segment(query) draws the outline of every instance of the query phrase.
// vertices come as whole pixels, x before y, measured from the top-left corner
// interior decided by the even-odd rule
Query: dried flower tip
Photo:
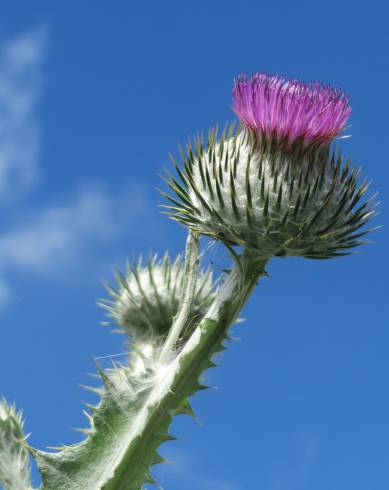
[[[255,73],[250,80],[243,74],[235,80],[233,91],[233,110],[245,126],[252,130],[265,136],[269,136],[274,132],[277,136],[290,142],[300,139],[307,143],[318,141],[329,141],[342,131],[351,113],[348,97],[341,91],[322,84],[318,82],[305,83],[297,80],[289,80],[277,75],[272,76],[262,73]]]
[[[5,490],[28,490],[32,488],[31,483],[29,459],[28,452],[26,448],[25,437],[23,430],[24,421],[21,412],[17,412],[14,406],[10,405],[3,399],[0,403],[0,483]]]
[[[128,264],[126,277],[117,272],[118,289],[108,288],[113,301],[102,301],[101,305],[108,310],[108,315],[115,320],[121,331],[129,335],[135,342],[145,344],[156,341],[160,342],[168,334],[174,316],[177,312],[180,302],[184,276],[184,267],[180,255],[172,262],[166,253],[162,260],[158,260],[157,256],[151,257],[146,265],[139,263],[135,267]],[[214,297],[214,290],[211,270],[209,269],[199,274],[192,311],[185,333],[186,336],[197,319],[201,319]]]

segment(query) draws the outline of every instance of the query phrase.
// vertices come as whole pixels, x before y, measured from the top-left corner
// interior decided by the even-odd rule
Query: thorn
[[[156,483],[156,482],[153,477],[149,474],[148,473],[145,477],[145,483],[149,483],[153,485],[157,484]]]
[[[92,413],[95,412],[97,407],[87,402],[83,401],[82,400],[83,405],[85,405]]]
[[[170,434],[166,434],[167,435],[163,435],[161,438],[163,442],[176,441],[177,439],[178,438]]]
[[[206,365],[206,369],[211,369],[217,367],[217,364],[214,362],[210,360]]]
[[[90,429],[85,428],[81,428],[71,427],[71,431],[72,429],[73,431],[81,433],[87,436],[88,435],[90,434]]]
[[[199,383],[196,387],[196,391],[201,391],[210,389],[210,386],[209,386]]]
[[[154,456],[153,460],[151,464],[154,465],[155,465],[167,462],[165,461],[167,460],[163,457],[157,452],[156,453]]]
[[[196,416],[193,409],[192,408],[188,399],[185,399],[181,404],[176,413],[178,414],[187,415],[191,416],[196,419]]]
[[[82,410],[83,414],[84,414],[91,424],[92,425],[94,421],[93,422],[93,418],[86,410]]]
[[[104,391],[104,390],[100,388],[87,385],[81,384],[79,384],[80,387],[87,391],[99,396],[100,397],[103,395]]]

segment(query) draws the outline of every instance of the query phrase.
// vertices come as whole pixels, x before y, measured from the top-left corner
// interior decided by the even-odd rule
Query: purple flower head
[[[255,73],[250,80],[244,75],[239,76],[235,81],[233,91],[233,110],[244,125],[256,132],[260,132],[267,136],[274,132],[279,136],[285,138],[290,142],[300,138],[307,143],[318,141],[329,141],[343,130],[352,110],[349,104],[349,98],[341,91],[322,84],[318,82],[305,83],[297,80],[289,80],[277,75],[272,76],[262,73]]]

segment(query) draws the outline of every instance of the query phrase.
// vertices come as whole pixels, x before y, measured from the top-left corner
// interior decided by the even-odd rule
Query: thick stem
[[[140,490],[146,482],[150,482],[149,467],[160,459],[156,453],[159,445],[169,438],[168,431],[171,420],[177,413],[188,413],[190,408],[187,399],[202,387],[197,379],[211,364],[212,355],[221,350],[224,341],[227,337],[228,329],[235,320],[260,277],[265,274],[266,261],[246,252],[240,257],[240,266],[235,265],[204,318],[181,350],[173,359],[163,363],[157,362],[154,372],[140,391],[136,383],[127,386],[129,373],[124,369],[123,373],[117,372],[117,376],[106,382],[106,391],[101,404],[94,415],[94,429],[87,439],[78,445],[66,447],[62,452],[52,454],[35,451],[35,456],[42,474],[43,490]],[[123,376],[123,387],[120,382],[120,374]]]
[[[191,309],[194,297],[196,286],[199,264],[199,238],[198,234],[190,230],[187,237],[184,272],[183,282],[182,299],[178,311],[173,320],[173,323],[162,349],[160,357],[160,362],[166,362],[169,358],[180,335],[187,322]]]
[[[223,340],[226,339],[229,327],[236,319],[258,281],[261,276],[266,275],[265,268],[268,259],[260,259],[246,252],[241,257],[241,268],[235,265],[211,307],[182,350],[172,362],[165,367],[158,378],[158,382],[150,394],[148,399],[133,425],[136,429],[131,435],[130,439],[135,443],[123,457],[122,463],[116,472],[114,479],[108,482],[104,488],[108,490],[124,490],[131,487],[129,483],[136,480],[137,467],[147,454],[148,440],[153,438],[163,425],[168,413],[172,416],[184,400],[195,392],[199,387],[197,380],[204,370],[208,367],[213,354],[220,350]]]
[[[266,275],[265,268],[269,258],[260,258],[250,252],[245,251],[239,259],[240,263],[235,263],[226,281],[223,285],[218,295],[205,316],[204,320],[208,319],[218,322],[222,320],[230,325],[235,321],[240,312],[261,276]],[[223,319],[223,307],[228,313],[227,317]],[[202,327],[200,322],[199,328]]]

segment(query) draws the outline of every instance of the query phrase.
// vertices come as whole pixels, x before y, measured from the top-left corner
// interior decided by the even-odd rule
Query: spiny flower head
[[[180,303],[184,277],[184,263],[179,255],[173,262],[166,253],[162,260],[154,256],[150,258],[147,264],[143,265],[141,260],[134,267],[128,262],[126,276],[117,273],[118,288],[107,287],[112,297],[111,301],[102,300],[100,304],[108,310],[108,315],[115,320],[121,332],[128,334],[136,343],[160,342],[168,333]],[[203,316],[214,298],[215,294],[211,270],[200,271],[198,278],[192,310],[185,334],[186,335],[195,322]]]
[[[26,438],[23,431],[23,427],[24,423],[22,413],[16,411],[15,406],[9,404],[4,400],[0,400],[0,482],[5,490],[27,490],[31,489],[30,476],[30,469],[28,452],[24,443]]]
[[[359,238],[368,232],[361,229],[374,214],[374,210],[369,201],[359,204],[368,187],[366,182],[358,183],[358,171],[350,168],[350,161],[343,162],[342,156],[336,152],[331,153],[327,145],[302,149],[301,145],[285,149],[275,136],[268,138],[260,138],[245,129],[234,132],[233,127],[227,127],[219,139],[216,131],[211,131],[205,144],[199,136],[193,144],[188,144],[186,155],[182,152],[183,168],[176,163],[179,180],[170,175],[167,181],[176,196],[165,196],[171,201],[170,212],[172,218],[201,233],[220,240],[229,246],[239,245],[264,257],[293,255],[311,258],[327,258],[348,254],[350,249],[362,243]]]
[[[278,137],[292,142],[299,139],[307,143],[315,141],[328,141],[332,139],[342,131],[351,113],[348,97],[341,91],[322,84],[318,82],[305,83],[297,80],[289,80],[277,75],[269,75],[262,73],[255,73],[250,80],[244,75],[239,76],[235,81],[233,92],[233,110],[246,127],[265,136],[269,136],[274,132]]]

